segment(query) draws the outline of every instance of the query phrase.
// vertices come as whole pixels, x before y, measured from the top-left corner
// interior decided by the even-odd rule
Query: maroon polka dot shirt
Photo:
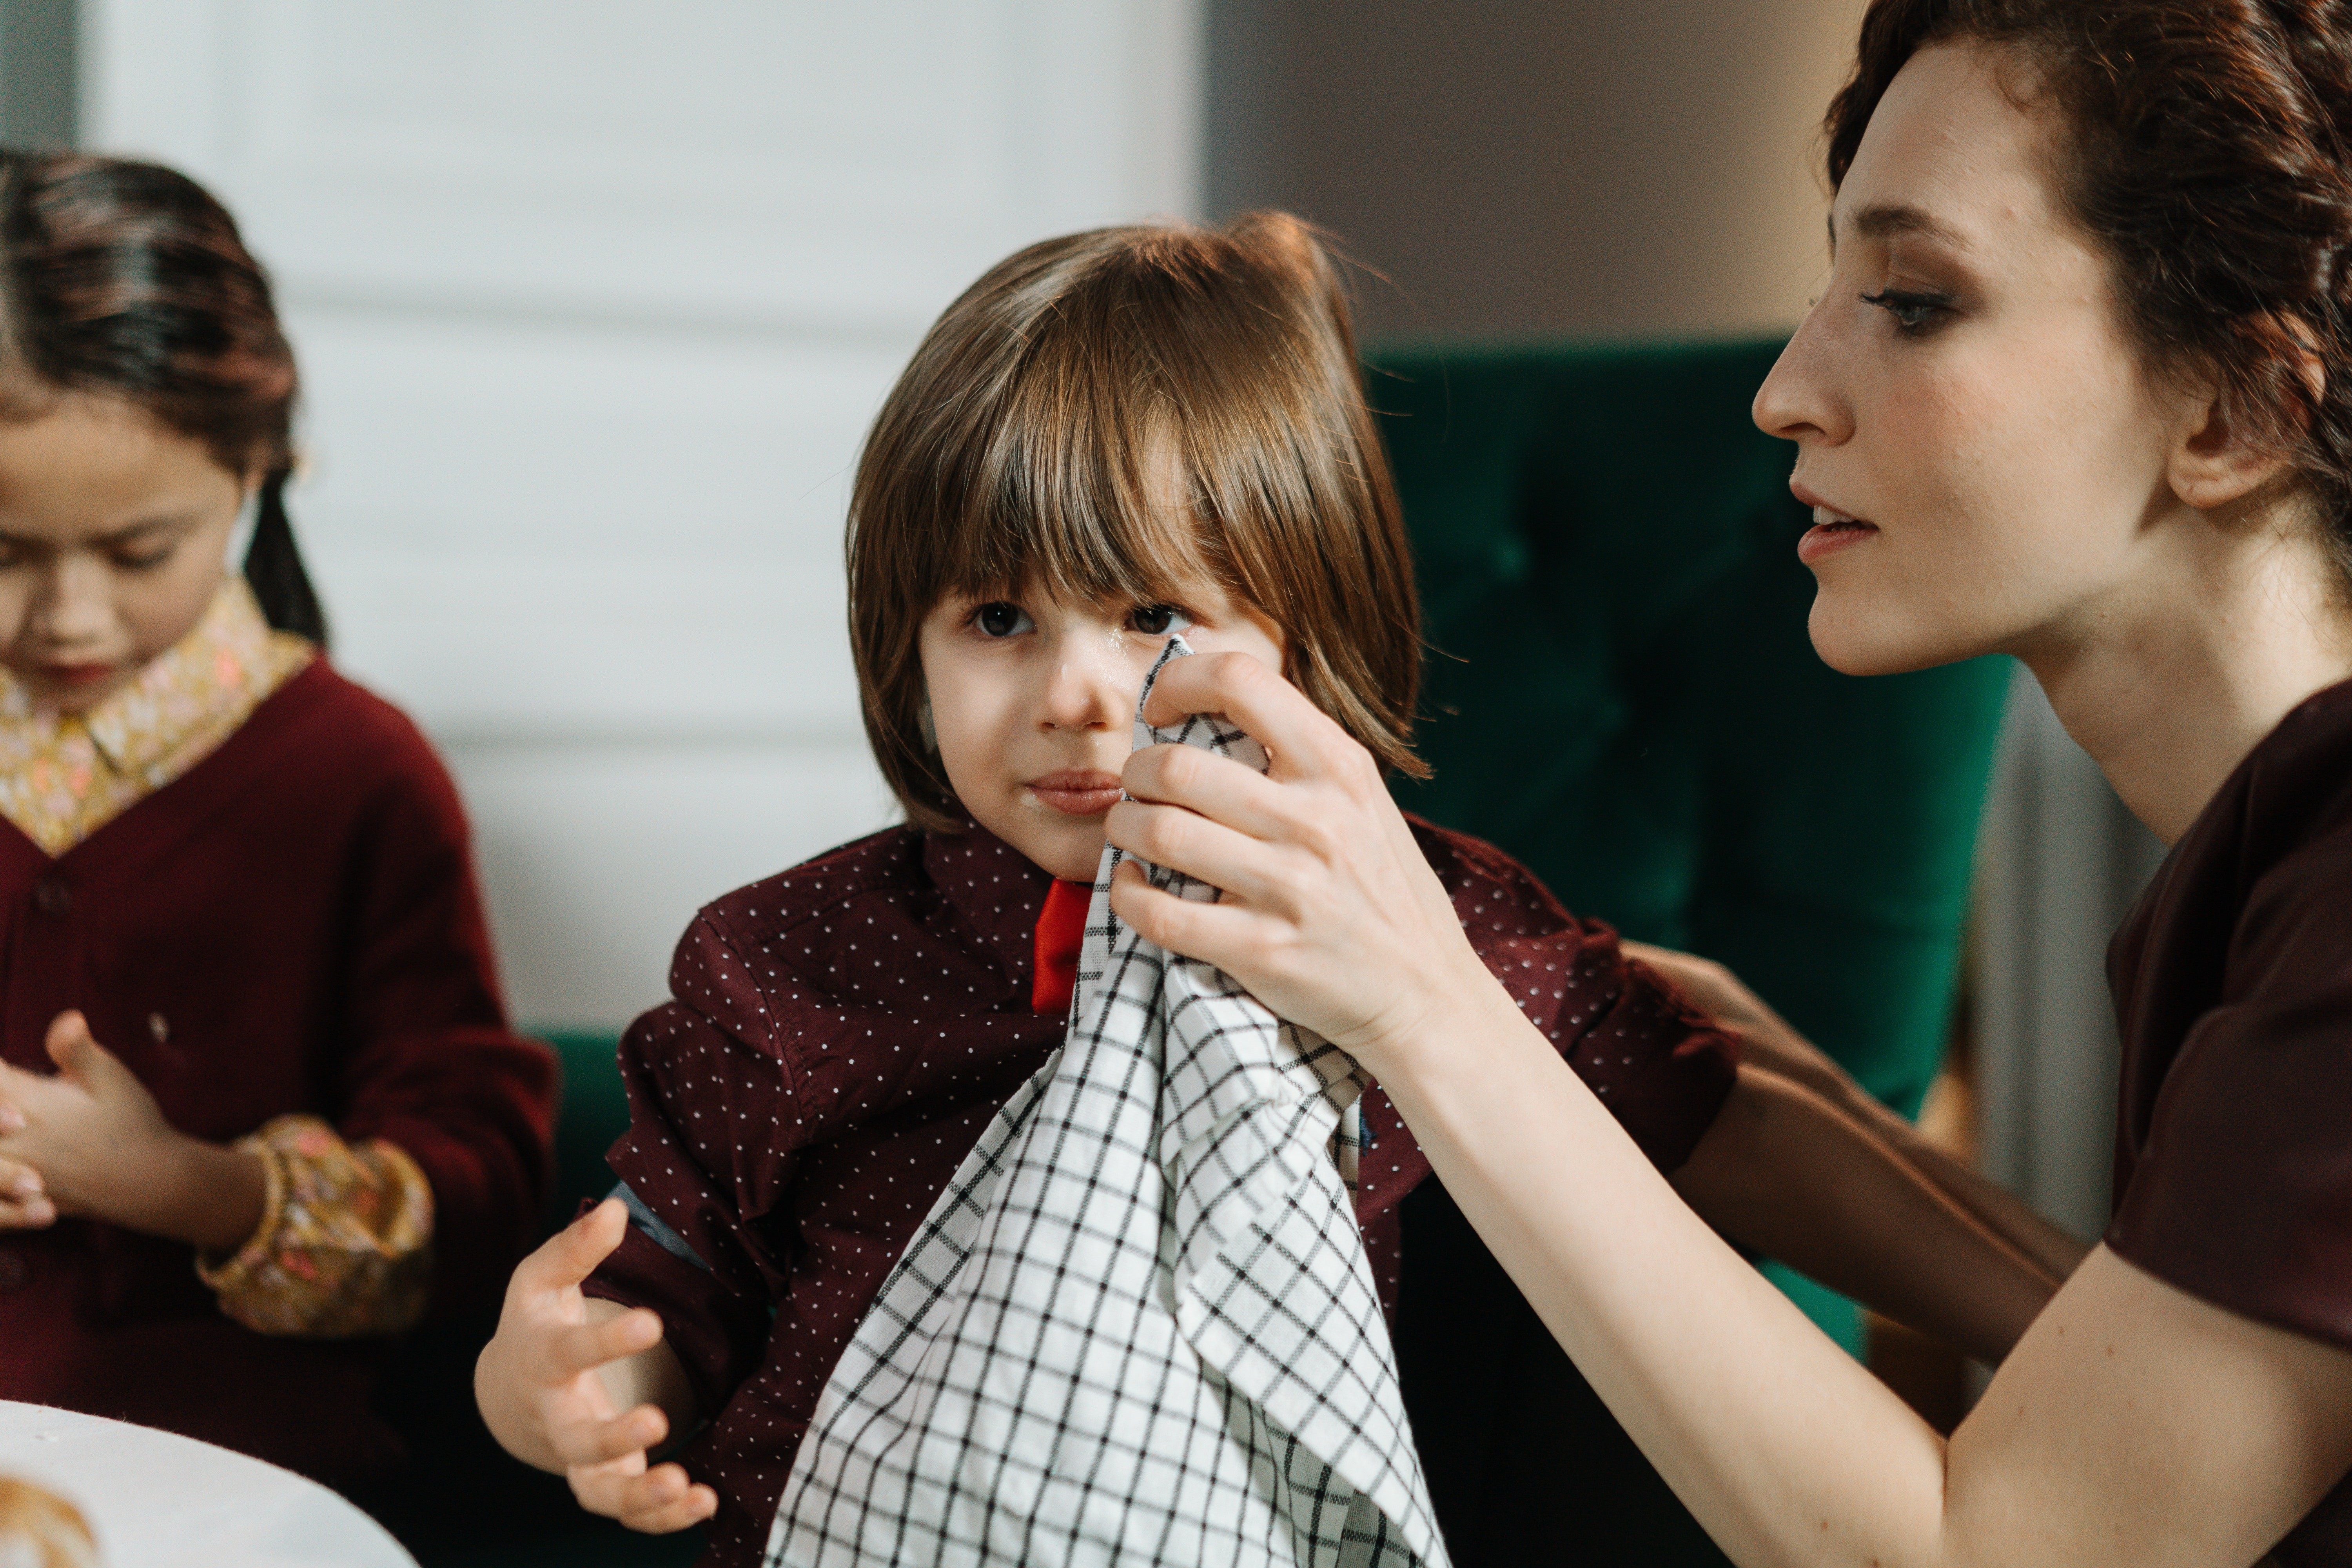
[[[703,910],[679,945],[670,975],[674,1000],[637,1019],[620,1047],[633,1125],[608,1156],[615,1172],[692,1260],[636,1228],[589,1283],[590,1294],[658,1310],[708,1420],[678,1457],[721,1496],[705,1565],[756,1564],[785,1478],[828,1373],[909,1236],[999,1107],[1053,1052],[1067,1019],[1032,1010],[1035,931],[1050,876],[983,830],[934,837],[898,827],[859,841],[721,899]],[[1521,867],[1481,842],[1415,822],[1414,829],[1482,957],[1661,1169],[1679,1166],[1713,1119],[1734,1080],[1736,1052],[1646,970],[1628,964],[1608,928],[1570,916]],[[1367,1093],[1359,1215],[1383,1302],[1393,1311],[1401,1266],[1398,1202],[1429,1173],[1426,1160],[1378,1087]]]

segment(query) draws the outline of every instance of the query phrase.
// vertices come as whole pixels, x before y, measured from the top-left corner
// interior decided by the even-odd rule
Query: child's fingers
[[[552,1384],[566,1382],[604,1364],[644,1352],[660,1342],[663,1328],[659,1317],[648,1310],[637,1309],[600,1321],[563,1326],[544,1332],[540,1338],[541,1381]]]
[[[709,1486],[692,1483],[681,1467],[667,1463],[622,1484],[622,1510],[618,1516],[625,1527],[645,1533],[669,1533],[687,1529],[710,1517],[717,1510],[717,1496]]]
[[[607,1198],[530,1254],[516,1269],[509,1289],[528,1294],[554,1292],[579,1286],[618,1247],[627,1228],[626,1210],[617,1199]]]
[[[668,1434],[668,1419],[657,1406],[645,1404],[612,1419],[562,1424],[550,1430],[549,1438],[557,1454],[568,1467],[593,1468],[644,1455],[660,1445]]]

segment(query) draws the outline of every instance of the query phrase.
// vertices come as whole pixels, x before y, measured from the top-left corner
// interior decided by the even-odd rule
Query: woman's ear
[[[2270,419],[2233,407],[2218,387],[2201,383],[2183,394],[2181,415],[2167,474],[2172,489],[2185,503],[2205,511],[2239,502],[2272,485],[2292,468],[2294,444],[2304,434],[2312,410],[2321,404],[2326,393],[2326,372],[2307,323],[2288,315],[2264,321],[2266,346],[2273,357],[2291,363],[2309,399],[2304,405],[2279,409]]]
[[[2209,397],[2183,421],[2168,460],[2167,476],[2169,487],[2182,502],[2201,511],[2211,511],[2242,501],[2271,485],[2291,467],[2292,457],[2269,431],[2256,432],[2231,416],[2218,397]]]

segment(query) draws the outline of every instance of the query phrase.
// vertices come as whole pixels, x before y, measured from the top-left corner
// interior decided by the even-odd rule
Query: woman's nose
[[[1755,424],[1769,435],[1802,443],[1840,444],[1853,433],[1850,406],[1839,389],[1838,372],[1843,357],[1832,325],[1833,314],[1822,301],[1810,310],[1757,393],[1750,412]]]

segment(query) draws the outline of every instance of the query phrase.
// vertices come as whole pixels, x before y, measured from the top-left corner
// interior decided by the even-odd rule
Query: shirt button
[[[0,1294],[13,1293],[22,1289],[31,1281],[31,1268],[20,1254],[13,1250],[0,1249]]]
[[[45,913],[62,914],[70,908],[72,901],[71,889],[62,878],[49,875],[39,879],[34,884],[33,896],[36,907]]]

